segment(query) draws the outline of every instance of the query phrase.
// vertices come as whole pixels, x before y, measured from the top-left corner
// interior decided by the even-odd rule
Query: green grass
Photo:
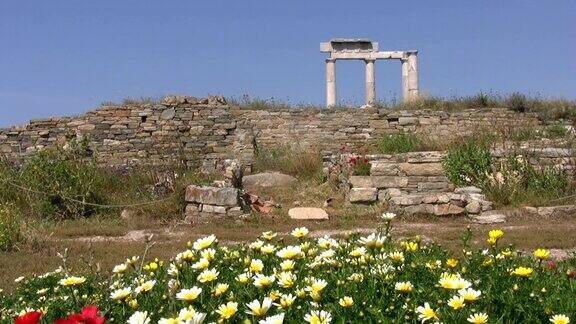
[[[280,147],[268,148],[258,148],[255,155],[253,164],[254,172],[273,171],[277,171],[288,174],[301,179],[314,179],[323,180],[322,169],[322,156],[320,151],[312,148],[304,148],[292,145],[285,145]]]

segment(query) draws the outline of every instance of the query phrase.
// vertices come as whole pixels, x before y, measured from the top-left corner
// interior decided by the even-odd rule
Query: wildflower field
[[[375,233],[365,236],[354,235],[347,238],[322,237],[313,240],[305,227],[295,228],[288,238],[267,231],[250,244],[235,246],[221,246],[214,234],[189,243],[185,250],[170,260],[146,260],[148,245],[142,256],[135,256],[115,266],[109,275],[77,274],[67,267],[67,255],[62,255],[63,265],[54,271],[38,276],[17,279],[19,285],[14,292],[4,295],[0,292],[0,323],[251,323],[419,323],[569,323],[576,315],[576,262],[574,258],[558,263],[549,260],[550,252],[542,248],[525,255],[511,247],[502,245],[503,230],[493,230],[489,232],[484,249],[472,250],[469,244],[473,234],[469,229],[463,232],[461,253],[455,255],[435,244],[421,242],[418,238],[398,242],[389,235],[394,215],[387,213],[382,216],[382,225]]]

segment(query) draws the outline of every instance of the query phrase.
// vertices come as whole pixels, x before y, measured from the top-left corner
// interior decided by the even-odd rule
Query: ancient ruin
[[[397,59],[401,61],[402,67],[402,92],[404,101],[416,98],[419,92],[418,81],[418,77],[417,50],[401,51],[379,51],[378,43],[367,39],[333,39],[328,42],[320,43],[320,52],[329,53],[329,57],[326,61],[326,105],[331,108],[337,104],[336,85],[336,75],[335,64],[337,60],[364,60],[365,64],[366,82],[366,88],[365,105],[371,106],[376,102],[375,85],[375,61],[381,59]]]

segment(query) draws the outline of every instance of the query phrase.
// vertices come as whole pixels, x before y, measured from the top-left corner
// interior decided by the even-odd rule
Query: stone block
[[[354,203],[355,202],[372,202],[376,201],[378,193],[378,189],[376,188],[352,188],[349,193],[349,201]]]
[[[349,182],[353,188],[405,188],[408,184],[408,177],[392,176],[350,176]]]
[[[440,204],[438,205],[434,205],[432,214],[439,216],[454,215],[459,215],[464,213],[465,209],[461,207],[451,204]]]
[[[371,162],[370,175],[375,176],[394,176],[398,174],[399,168],[399,167],[397,163],[393,163],[380,161],[373,161],[375,162]]]
[[[418,120],[420,120],[416,117],[399,117],[398,120],[398,124],[402,126],[413,125],[414,125],[418,124]]]
[[[471,214],[477,214],[481,212],[482,211],[482,207],[479,201],[474,200],[470,202],[465,206],[466,211]]]
[[[420,195],[404,195],[400,196],[393,197],[389,200],[394,204],[400,206],[402,206],[417,205],[422,203],[422,196]]]
[[[385,189],[379,190],[378,195],[378,200],[384,202],[388,201],[389,200],[393,197],[401,196],[402,195],[402,191],[400,189],[394,188],[387,188],[389,189]]]
[[[185,209],[185,218],[193,217],[198,216],[199,212],[199,206],[196,204],[188,204]]]
[[[205,213],[224,214],[226,213],[226,207],[222,206],[212,205],[207,204],[203,204],[201,208],[201,211]]]
[[[185,200],[188,202],[192,202],[200,204],[214,205],[223,206],[237,206],[239,198],[239,190],[235,188],[217,188],[213,187],[203,186],[189,185],[186,190]]]
[[[325,220],[330,219],[326,211],[320,208],[308,207],[297,207],[289,209],[288,214],[291,219],[306,220]]]
[[[444,171],[443,167],[441,163],[401,163],[399,166],[401,171],[405,173],[406,175],[411,176],[435,176],[444,175]]]

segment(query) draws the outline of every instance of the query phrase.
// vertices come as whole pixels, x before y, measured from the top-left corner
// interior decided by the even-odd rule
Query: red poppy
[[[547,263],[547,266],[549,270],[554,271],[557,269],[557,264],[555,262],[551,261]]]
[[[572,269],[572,270],[567,271],[567,274],[568,278],[573,279],[575,279],[576,277],[576,270]]]
[[[105,324],[105,316],[98,316],[98,307],[94,305],[90,305],[83,308],[79,314],[72,314],[67,317],[68,318],[56,320],[53,324],[82,324],[80,323],[89,324]]]
[[[42,315],[42,313],[37,311],[32,311],[20,316],[18,316],[15,320],[14,324],[38,324],[39,320]]]

